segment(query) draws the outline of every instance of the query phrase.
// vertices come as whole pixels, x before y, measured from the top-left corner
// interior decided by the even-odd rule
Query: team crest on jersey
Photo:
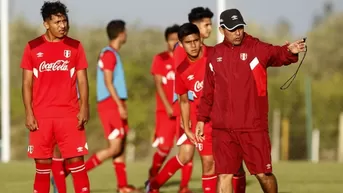
[[[64,50],[64,55],[67,59],[68,58],[71,56],[71,50]]]
[[[169,70],[173,67],[172,66],[171,64],[167,64],[166,67],[167,70]]]
[[[247,59],[247,53],[240,53],[240,59],[244,61]]]

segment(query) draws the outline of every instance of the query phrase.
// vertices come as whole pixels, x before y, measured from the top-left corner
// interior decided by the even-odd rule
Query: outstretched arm
[[[286,44],[282,46],[273,46],[273,45],[262,42],[261,42],[257,45],[259,45],[257,49],[262,50],[264,56],[263,59],[264,59],[263,64],[267,66],[264,67],[268,67],[270,66],[275,67],[279,67],[285,65],[287,65],[298,62],[298,53],[306,51],[305,50],[305,43],[303,40],[299,40],[292,43],[290,43],[286,42]]]

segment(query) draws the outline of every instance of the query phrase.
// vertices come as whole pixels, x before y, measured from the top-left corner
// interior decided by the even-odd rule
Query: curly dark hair
[[[62,3],[59,1],[49,2],[51,1],[45,1],[41,9],[41,14],[44,21],[48,20],[46,19],[51,19],[51,16],[54,15],[63,15],[68,18],[68,14],[67,16],[68,11],[67,7]]]
[[[195,9],[194,7],[188,15],[188,21],[192,23],[197,22],[205,18],[210,18],[210,20],[213,16],[214,15],[212,11],[208,8],[200,7],[196,7]]]

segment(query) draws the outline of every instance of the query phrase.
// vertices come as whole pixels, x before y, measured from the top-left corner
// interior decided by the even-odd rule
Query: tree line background
[[[313,128],[318,128],[321,132],[321,159],[332,160],[336,158],[338,127],[338,117],[343,108],[343,68],[342,64],[343,58],[343,39],[341,35],[343,28],[343,13],[334,13],[332,4],[325,4],[321,13],[314,16],[312,29],[307,35],[308,52],[297,78],[289,89],[282,91],[278,88],[293,74],[297,67],[297,63],[287,67],[268,69],[268,80],[270,107],[270,114],[275,109],[280,109],[282,117],[290,119],[290,149],[289,158],[295,160],[306,159],[306,138],[305,89],[304,76],[312,76]],[[151,144],[154,130],[155,108],[155,90],[152,76],[150,74],[150,69],[153,56],[166,49],[163,33],[163,29],[142,27],[138,22],[128,26],[128,40],[120,52],[123,60],[129,94],[128,106],[130,127],[137,133],[134,142],[136,149],[136,157],[144,158],[152,152]],[[27,137],[28,132],[24,125],[25,115],[21,95],[21,70],[19,66],[25,44],[30,40],[38,36],[44,31],[41,26],[33,25],[26,22],[25,18],[19,17],[10,23],[10,56],[11,66],[10,70],[11,86],[11,131],[12,159],[26,159]],[[96,110],[96,68],[99,51],[108,43],[104,26],[98,27],[92,27],[76,26],[71,23],[70,36],[79,40],[83,43],[89,64],[90,103],[91,119],[87,126],[88,144],[91,152],[105,147],[106,143]],[[281,19],[275,26],[264,27],[250,21],[246,31],[262,40],[275,44],[282,44],[287,40],[291,41],[302,38],[294,36],[288,20]],[[212,45],[216,43],[215,29],[210,39],[206,40],[206,44]],[[273,121],[270,115],[270,123]]]

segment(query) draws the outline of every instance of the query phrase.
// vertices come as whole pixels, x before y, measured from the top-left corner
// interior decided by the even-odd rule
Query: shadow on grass
[[[174,191],[176,192],[179,190],[180,180],[171,180],[162,186],[160,193],[167,193],[172,191],[173,193]],[[112,189],[94,189],[90,192],[99,193],[111,192],[114,190]],[[200,187],[195,187],[197,188],[192,187],[191,190],[195,193],[202,193],[202,188]],[[192,178],[191,182],[201,184],[201,178]],[[247,186],[252,185],[250,184],[258,183],[253,180],[247,180],[246,185]],[[139,186],[138,189],[144,192],[145,188],[144,186]],[[278,192],[281,193],[292,193],[287,191],[286,191],[284,192]]]
[[[163,190],[159,192],[161,193],[167,193],[174,192],[178,192],[179,189],[177,188],[173,189]],[[194,193],[203,193],[202,188],[191,188],[191,191]]]
[[[108,189],[104,188],[102,189],[91,189],[91,191],[89,192],[96,193],[105,193],[116,192],[116,189],[114,189],[106,188]]]
[[[110,193],[117,192],[117,190],[115,189],[109,189],[111,188],[107,189],[106,188],[102,189],[91,189],[91,191],[89,192],[94,193]],[[141,187],[139,188],[138,188],[140,192],[140,193],[144,193],[144,189],[145,188]]]

